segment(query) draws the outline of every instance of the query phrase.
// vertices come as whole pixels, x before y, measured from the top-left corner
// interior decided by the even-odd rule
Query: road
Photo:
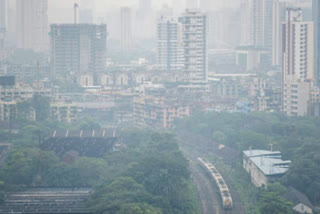
[[[202,210],[202,214],[230,214],[221,208],[221,201],[218,194],[214,183],[208,175],[205,170],[201,168],[198,162],[197,157],[205,157],[209,155],[213,155],[209,150],[210,145],[208,145],[204,142],[199,141],[195,142],[193,138],[185,138],[182,136],[178,137],[180,147],[184,154],[190,161],[190,170],[196,186],[201,203]],[[245,214],[245,212],[240,198],[238,194],[232,185],[225,179],[225,180],[229,187],[234,203],[234,208],[231,214]]]

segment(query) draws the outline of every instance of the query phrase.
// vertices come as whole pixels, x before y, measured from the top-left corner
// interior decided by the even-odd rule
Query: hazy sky
[[[123,6],[138,7],[139,3],[139,0],[49,0],[49,22],[52,23],[73,22],[73,5],[75,2],[79,3],[80,9],[90,8],[90,9],[94,8],[95,13],[95,17],[102,17],[106,15],[107,11],[116,11],[119,7]],[[153,7],[157,8],[161,8],[162,5],[165,4],[171,5],[171,1],[180,1],[178,0],[153,0]],[[183,2],[185,0],[179,0]]]
[[[111,8],[116,8],[122,6],[137,6],[139,1],[140,0],[94,0],[96,1],[90,0],[49,0],[49,5],[56,8],[66,8],[70,7],[72,8],[74,2],[78,2],[82,5],[93,5],[92,1],[93,2],[94,2],[96,10],[99,12],[101,12]],[[158,8],[162,6],[160,5],[167,4],[171,5],[172,0],[153,0],[153,5]]]
[[[57,22],[55,23],[69,22],[73,22],[73,5],[75,2],[79,3],[80,9],[86,9],[88,8],[93,9],[96,18],[101,17],[105,17],[107,11],[115,11],[119,9],[119,7],[124,6],[136,7],[137,8],[139,4],[139,0],[49,0],[49,23]],[[176,9],[180,11],[184,9],[184,2],[187,0],[152,0],[153,8],[160,9],[162,5],[166,4],[170,6],[173,4]],[[211,9],[220,9],[224,6],[228,5],[234,7],[241,0],[198,0],[200,1],[209,2]]]

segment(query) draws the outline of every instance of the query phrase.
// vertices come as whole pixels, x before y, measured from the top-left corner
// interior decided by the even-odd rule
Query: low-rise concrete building
[[[245,170],[249,173],[251,177],[251,181],[255,186],[264,188],[267,187],[268,183],[272,183],[276,181],[285,174],[285,173],[289,168],[291,161],[283,161],[282,159],[281,152],[277,151],[255,150],[251,150],[247,151],[243,151],[243,166]]]
[[[22,101],[32,98],[35,94],[38,95],[49,97],[52,95],[52,91],[51,89],[47,89],[43,87],[39,88],[33,87],[27,84],[22,83],[18,83],[13,87],[6,88],[4,87],[0,87],[0,100],[5,101],[7,100]]]
[[[73,122],[77,120],[78,110],[78,109],[77,105],[70,103],[64,103],[60,102],[62,103],[55,103],[51,104],[50,108],[51,118],[61,122],[69,122],[67,123]]]
[[[289,187],[286,191],[282,196],[288,201],[292,203],[292,209],[296,212],[294,213],[305,214],[312,214],[313,212],[313,206],[312,204],[306,195],[305,195],[292,187]]]
[[[0,101],[0,120],[3,121],[9,121],[14,120],[17,116],[17,102],[15,101]]]
[[[134,100],[134,121],[136,125],[141,126],[146,126],[158,128],[173,128],[174,122],[176,119],[185,117],[186,116],[190,116],[190,106],[168,101],[163,98],[147,97],[141,97],[143,98],[138,98]]]

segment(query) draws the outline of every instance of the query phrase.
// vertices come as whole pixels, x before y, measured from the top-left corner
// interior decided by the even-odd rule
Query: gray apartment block
[[[172,70],[181,69],[183,66],[183,59],[182,36],[182,29],[181,24],[176,20],[172,18],[161,17],[158,21],[157,28],[157,62],[160,68],[166,70]]]
[[[75,75],[82,74],[92,74],[96,77],[105,70],[106,58],[106,45],[107,29],[106,25],[82,24],[52,24],[50,33],[51,41],[51,61],[52,71],[54,75],[64,74],[71,74]]]
[[[320,4],[319,0],[313,0],[313,13],[314,31],[314,72],[316,84],[319,85],[320,81],[320,39]]]
[[[183,26],[183,40],[184,58],[185,80],[191,83],[196,83],[207,82],[208,78],[208,62],[207,25],[207,16],[197,10],[187,10],[179,20]]]

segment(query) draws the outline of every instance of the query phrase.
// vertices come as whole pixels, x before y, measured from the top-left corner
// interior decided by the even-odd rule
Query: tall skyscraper
[[[158,39],[157,44],[157,63],[161,69],[170,70],[174,70],[182,68],[182,59],[183,55],[182,42],[182,28],[181,24],[176,20],[172,18],[161,17],[158,21],[157,34]]]
[[[74,75],[83,74],[92,74],[95,78],[95,83],[98,82],[97,78],[100,73],[104,71],[106,58],[106,38],[107,34],[106,25],[82,24],[53,24],[51,27],[50,37],[51,35],[51,63],[53,74],[69,74],[73,73]]]
[[[7,0],[0,0],[0,49],[4,48],[5,42],[6,33],[8,29],[7,30],[8,24],[8,9]]]
[[[313,61],[314,57],[313,50],[314,39],[313,30],[313,22],[302,22],[302,13],[301,9],[287,9],[287,20],[285,24],[283,24],[283,60],[284,62],[282,66],[283,78],[283,111],[292,116],[305,116],[308,112],[308,105],[312,84],[313,75],[314,71],[313,66],[314,66]]]
[[[8,22],[8,4],[7,0],[0,0],[0,28],[7,28]]]
[[[17,44],[19,48],[27,49],[31,49],[35,51],[47,51],[49,48],[48,25],[48,0],[17,0],[17,33],[18,39]]]
[[[273,16],[272,45],[272,64],[275,65],[281,65],[282,63],[282,23],[287,21],[286,20],[286,12],[288,8],[300,8],[302,9],[303,17],[303,21],[311,21],[312,7],[312,0],[274,0],[273,5]]]
[[[185,12],[180,19],[183,27],[183,35],[182,35],[184,47],[184,63],[185,81],[192,83],[200,83],[207,82],[208,78],[208,62],[207,25],[207,16],[198,10],[186,10],[186,14]]]
[[[249,46],[253,44],[252,37],[250,34],[251,22],[251,11],[252,11],[250,7],[251,6],[250,1],[252,0],[241,0],[240,7],[240,18],[239,16],[240,22],[240,36],[239,34],[240,40],[240,46]]]
[[[131,48],[132,48],[132,21],[131,16],[132,18],[132,12],[130,8],[128,7],[122,7],[120,12],[121,26],[121,46],[122,50],[127,50]]]
[[[152,6],[152,0],[140,0],[139,5],[139,7],[136,16],[135,32],[135,36],[141,39],[147,39],[154,38],[155,34],[155,20],[153,11]]]
[[[272,4],[273,0],[253,0],[252,3],[252,21],[251,19],[252,25],[251,31],[253,38],[253,45],[256,47],[260,47],[264,48],[269,49],[271,50],[272,44]]]
[[[206,13],[208,18],[208,44],[210,48],[220,48],[218,49],[233,48],[239,46],[240,36],[239,38],[240,26],[239,13],[240,12],[228,9],[217,11],[213,11]]]
[[[319,0],[313,0],[313,13],[314,31],[314,52],[315,50],[314,57],[314,68],[315,82],[317,86],[320,86],[320,4]]]
[[[271,51],[272,45],[272,4],[273,0],[241,0],[241,31],[241,42],[243,45],[247,45],[261,48],[270,49]]]

